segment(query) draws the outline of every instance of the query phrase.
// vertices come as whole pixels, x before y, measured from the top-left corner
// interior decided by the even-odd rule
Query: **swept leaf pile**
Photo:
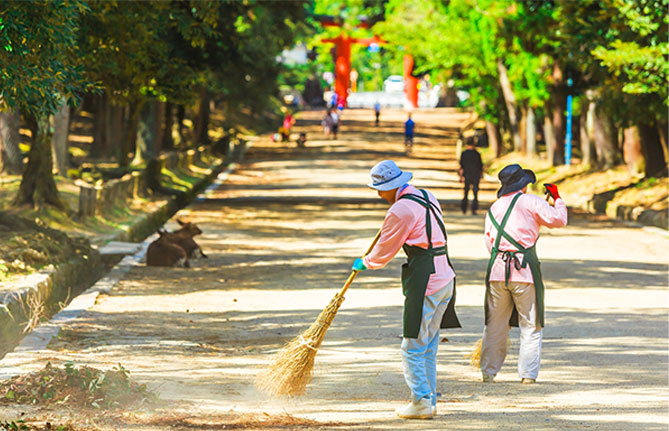
[[[67,362],[63,368],[56,367],[49,363],[41,370],[25,375],[15,377],[4,382],[0,383],[0,403],[13,404],[64,405],[83,408],[108,409],[127,407],[136,407],[155,404],[158,400],[157,396],[145,387],[129,379],[129,372],[120,364],[110,370],[104,371],[86,366],[77,367],[72,363]]]

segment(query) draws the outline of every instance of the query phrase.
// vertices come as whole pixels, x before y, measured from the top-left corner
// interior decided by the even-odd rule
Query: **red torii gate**
[[[350,86],[351,58],[351,44],[355,43],[367,46],[374,44],[383,44],[387,42],[376,36],[369,38],[353,38],[343,32],[342,34],[335,38],[322,39],[321,42],[335,44],[336,50],[335,73],[335,93],[337,94],[338,100],[342,100],[345,107],[347,102],[348,92]],[[414,63],[413,55],[408,54],[404,54],[404,71],[405,93],[407,98],[414,108],[418,108],[418,79],[412,75]],[[320,19],[323,26],[335,26],[340,27],[341,25],[329,17]],[[360,26],[364,28],[370,28],[366,22],[362,22]]]

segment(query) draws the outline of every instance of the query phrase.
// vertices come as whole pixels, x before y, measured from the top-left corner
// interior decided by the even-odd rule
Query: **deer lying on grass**
[[[170,234],[160,229],[157,233],[161,236],[148,246],[146,257],[147,266],[177,266],[190,267],[187,254],[182,247],[173,243],[169,237]]]

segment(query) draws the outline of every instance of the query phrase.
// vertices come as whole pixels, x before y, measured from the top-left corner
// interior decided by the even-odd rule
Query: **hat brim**
[[[497,192],[497,196],[498,198],[505,195],[521,190],[526,186],[531,183],[536,183],[536,176],[532,170],[527,169],[523,169],[523,176],[519,179],[513,183],[507,184],[502,186]]]
[[[412,179],[413,175],[411,172],[403,172],[400,176],[388,182],[382,183],[375,185],[371,183],[367,186],[373,189],[381,191],[386,191],[395,189],[400,187],[408,183]]]

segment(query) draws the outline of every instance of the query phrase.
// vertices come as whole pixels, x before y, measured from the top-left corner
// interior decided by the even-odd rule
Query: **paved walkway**
[[[119,362],[173,405],[155,414],[162,419],[125,420],[122,429],[165,429],[174,417],[173,429],[218,429],[232,417],[270,417],[285,412],[320,422],[321,429],[464,429],[668,429],[667,234],[606,220],[572,215],[568,228],[543,232],[538,248],[547,282],[547,323],[539,384],[521,387],[516,371],[517,332],[512,332],[512,350],[495,384],[485,386],[465,358],[483,330],[483,280],[487,256],[482,237],[483,216],[462,215],[456,207],[461,194],[455,171],[455,128],[466,116],[447,109],[415,113],[417,135],[414,155],[403,155],[401,111],[383,111],[381,127],[374,128],[372,111],[346,111],[339,140],[324,140],[318,125],[320,113],[303,113],[295,129],[308,131],[307,149],[261,140],[247,153],[246,161],[221,187],[177,215],[197,223],[205,233],[199,241],[210,259],[196,261],[192,269],[134,267],[109,294],[100,296],[94,306],[72,323],[44,350],[13,355],[0,366],[19,365],[25,370],[43,367],[47,360],[58,363],[68,360],[107,369]],[[394,158],[402,168],[414,172],[414,184],[431,189],[444,204],[451,253],[458,276],[458,311],[464,329],[443,333],[438,362],[440,398],[436,420],[406,422],[395,417],[393,410],[409,397],[403,380],[399,352],[402,296],[399,285],[400,256],[383,270],[363,272],[354,283],[317,356],[316,378],[305,398],[273,401],[253,388],[254,375],[285,342],[308,327],[347,277],[352,260],[364,251],[382,222],[386,207],[366,186],[369,167],[383,158]],[[72,415],[76,413],[21,408],[30,415]],[[495,184],[485,183],[481,198],[489,203],[494,199]]]

